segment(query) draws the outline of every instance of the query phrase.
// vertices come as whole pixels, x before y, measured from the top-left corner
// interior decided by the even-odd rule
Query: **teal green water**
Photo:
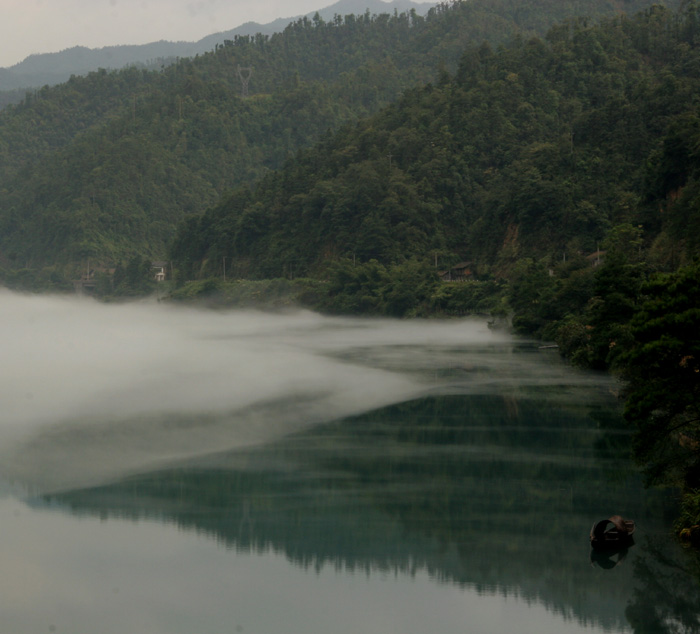
[[[384,346],[380,343],[331,352],[340,362],[401,371],[423,382],[421,395],[348,417],[319,422],[248,445],[164,460],[77,485],[41,489],[23,484],[20,470],[13,470],[0,501],[0,631],[12,634],[63,632],[74,634],[160,633],[442,633],[697,632],[700,597],[690,558],[675,545],[668,532],[675,508],[674,492],[645,490],[632,464],[625,457],[630,438],[620,427],[619,407],[607,378],[575,372],[532,343],[492,343],[461,347]],[[62,429],[55,425],[15,452],[16,463],[54,455],[81,468],[87,454],[125,451],[112,427]],[[587,536],[593,522],[616,513],[637,520],[636,544],[626,552],[592,561]],[[184,417],[177,422],[197,446],[213,423]],[[265,415],[279,415],[295,405],[287,400],[278,410],[262,409]]]

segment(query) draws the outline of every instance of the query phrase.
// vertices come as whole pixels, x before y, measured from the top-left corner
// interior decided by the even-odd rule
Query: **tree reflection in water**
[[[697,589],[689,577],[667,578],[655,569],[670,560],[660,557],[664,551],[636,545],[612,571],[591,567],[587,561],[589,529],[593,521],[614,511],[636,520],[643,537],[666,530],[658,519],[668,513],[668,494],[644,489],[632,465],[619,457],[619,444],[603,441],[611,426],[598,424],[611,405],[584,399],[554,399],[546,390],[538,394],[494,396],[444,396],[424,398],[311,429],[269,445],[208,458],[109,485],[50,496],[50,501],[71,509],[74,513],[126,518],[146,518],[209,535],[228,549],[250,553],[275,552],[304,569],[318,570],[327,565],[342,573],[351,573],[413,575],[421,569],[440,582],[490,595],[514,596],[538,604],[559,615],[608,630],[626,628],[624,611],[638,632],[696,632]],[[624,557],[622,553],[602,563],[605,568]],[[651,618],[667,629],[653,629]],[[687,630],[668,629],[678,622]],[[635,578],[642,584],[632,595]]]
[[[700,554],[696,551],[682,552],[667,540],[659,538],[647,538],[641,546],[645,556],[636,557],[633,563],[635,584],[633,597],[626,610],[626,617],[635,634],[696,634],[700,631]]]

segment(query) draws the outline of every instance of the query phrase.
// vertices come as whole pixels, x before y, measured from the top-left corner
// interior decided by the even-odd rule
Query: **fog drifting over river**
[[[177,461],[271,440],[307,427],[435,392],[500,392],[524,381],[536,384],[582,382],[600,384],[602,377],[571,372],[542,354],[515,354],[510,336],[489,330],[485,320],[411,321],[330,318],[303,311],[283,315],[240,311],[212,312],[149,302],[107,306],[88,299],[19,295],[0,289],[0,348],[4,352],[0,373],[0,476],[24,486],[46,491],[92,485]]]

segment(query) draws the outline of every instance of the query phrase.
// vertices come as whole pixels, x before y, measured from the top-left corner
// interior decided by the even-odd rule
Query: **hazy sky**
[[[263,24],[280,17],[292,17],[330,6],[336,0],[57,0],[0,0],[0,67],[7,67],[19,62],[32,53],[55,52],[78,45],[94,48],[122,44],[140,44],[161,40],[176,40],[195,41],[209,34],[234,28],[248,21],[254,21]]]

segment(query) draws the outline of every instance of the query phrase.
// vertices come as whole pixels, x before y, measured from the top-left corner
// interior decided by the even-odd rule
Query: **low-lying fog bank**
[[[284,315],[237,311],[219,312],[197,310],[148,302],[106,306],[86,299],[22,295],[0,290],[1,346],[4,362],[0,367],[0,476],[43,491],[86,486],[179,460],[265,441],[313,425],[417,397],[433,391],[479,392],[510,389],[515,383],[546,384],[599,383],[605,380],[597,375],[575,373],[542,354],[518,354],[514,340],[506,334],[491,331],[484,320],[410,321],[330,318],[303,311]]]

